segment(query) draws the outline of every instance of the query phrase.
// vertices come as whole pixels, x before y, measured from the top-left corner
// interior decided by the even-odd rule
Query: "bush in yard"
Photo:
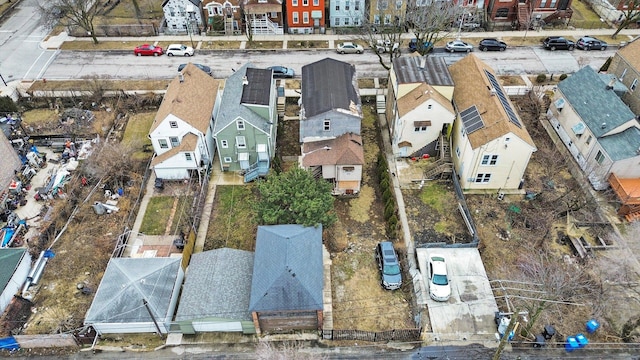
[[[315,226],[322,224],[324,228],[330,227],[337,219],[333,206],[334,198],[331,193],[332,185],[322,179],[316,180],[309,171],[297,167],[269,177],[264,181],[257,182],[257,186],[260,196],[260,200],[256,202],[255,207],[259,224],[264,225],[287,224],[298,224],[306,226]]]
[[[0,113],[13,113],[18,111],[17,105],[15,103],[10,97],[6,96],[4,97],[0,97]]]
[[[389,219],[390,219],[392,215],[394,215],[396,210],[395,208],[395,204],[393,200],[386,202],[386,204],[384,210],[384,218],[388,220]]]
[[[383,192],[382,196],[385,203],[389,201],[393,196],[393,195],[390,188],[388,186],[387,188],[383,190]]]
[[[538,83],[542,83],[546,81],[547,77],[546,74],[538,74],[536,78],[536,82]]]
[[[569,76],[566,74],[561,74],[559,78],[560,81],[564,80]]]

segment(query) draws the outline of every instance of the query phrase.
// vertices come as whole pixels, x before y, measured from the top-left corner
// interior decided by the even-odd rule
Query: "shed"
[[[84,325],[92,325],[99,334],[112,333],[152,333],[156,332],[167,333],[175,310],[180,288],[184,275],[181,265],[182,258],[114,258],[110,260],[94,299],[86,315]],[[158,327],[154,323],[154,319]]]
[[[248,251],[226,248],[222,248],[193,254],[187,272],[175,320],[181,332],[185,334],[193,334],[199,332],[242,332],[246,334],[256,333],[249,309],[249,302],[251,291],[251,283],[254,259],[254,254]]]
[[[0,268],[3,270],[0,273],[0,287],[2,291],[0,294],[0,313],[3,313],[13,298],[15,294],[19,292],[29,273],[31,266],[31,257],[25,248],[6,248],[0,250]]]

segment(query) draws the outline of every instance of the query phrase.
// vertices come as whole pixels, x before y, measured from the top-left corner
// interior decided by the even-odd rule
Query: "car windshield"
[[[446,275],[444,275],[434,274],[433,277],[432,282],[436,285],[440,285],[445,286],[443,285],[448,285],[448,279]]]
[[[396,275],[400,273],[400,269],[398,265],[388,265],[384,267],[384,271],[383,271],[385,275]]]

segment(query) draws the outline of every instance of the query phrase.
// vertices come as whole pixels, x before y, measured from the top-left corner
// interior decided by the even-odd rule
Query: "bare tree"
[[[406,19],[403,8],[399,8],[393,4],[390,6],[389,1],[383,0],[379,0],[371,5],[376,7],[376,12],[371,19],[363,18],[363,20],[358,38],[370,45],[371,49],[378,57],[380,63],[386,70],[390,70],[392,60],[400,55],[399,48],[401,41],[401,36],[405,31]]]
[[[624,0],[623,2],[626,7],[626,9],[622,11],[622,18],[618,25],[616,31],[612,34],[612,38],[616,38],[616,37],[620,31],[627,28],[631,24],[640,20],[640,0]]]
[[[97,1],[75,0],[52,0],[39,3],[40,10],[43,15],[45,22],[48,26],[52,27],[61,22],[67,26],[76,26],[86,31],[91,37],[94,43],[97,44],[98,40],[95,33],[94,20],[100,8]]]
[[[418,1],[411,2],[407,9],[407,26],[413,30],[417,43],[417,50],[421,55],[425,55],[432,50],[436,42],[450,35],[451,24],[457,19],[463,10],[463,8],[455,5],[455,2],[449,1],[427,0]]]

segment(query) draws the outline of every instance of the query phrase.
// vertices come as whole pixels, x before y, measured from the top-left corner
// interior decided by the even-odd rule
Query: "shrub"
[[[536,82],[538,83],[542,83],[546,81],[547,77],[546,74],[538,74],[536,78]]]
[[[561,74],[559,78],[560,82],[561,81],[567,78],[569,76],[566,74]]]
[[[386,219],[390,219],[395,213],[395,205],[393,201],[390,201],[386,203],[384,211],[384,218]]]
[[[392,197],[392,193],[390,189],[391,188],[388,188],[384,190],[382,196],[385,203],[389,201]]]

